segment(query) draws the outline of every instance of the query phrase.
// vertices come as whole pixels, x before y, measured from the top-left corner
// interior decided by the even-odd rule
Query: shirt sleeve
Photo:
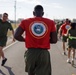
[[[21,22],[19,26],[24,30],[25,30],[25,25],[24,20],[22,21]]]
[[[13,28],[11,24],[12,23],[9,23],[9,27],[7,27],[11,30],[13,30]]]

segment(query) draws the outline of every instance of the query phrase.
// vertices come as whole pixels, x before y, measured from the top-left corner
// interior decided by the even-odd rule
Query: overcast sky
[[[40,4],[44,7],[44,11],[45,13],[44,17],[47,17],[51,19],[64,19],[62,18],[66,19],[64,18],[70,18],[71,19],[76,18],[76,0],[16,0],[16,16],[17,20],[19,18],[26,18],[33,17],[33,14],[32,14],[34,6],[38,4]],[[0,0],[0,14],[1,14],[5,12],[7,12],[9,15],[9,19],[14,20],[15,18],[15,0]]]

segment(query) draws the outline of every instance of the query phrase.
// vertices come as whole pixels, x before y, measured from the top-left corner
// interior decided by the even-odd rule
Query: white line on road
[[[3,48],[3,50],[5,50],[13,45],[19,41],[15,41],[17,42],[14,42],[11,44]]]

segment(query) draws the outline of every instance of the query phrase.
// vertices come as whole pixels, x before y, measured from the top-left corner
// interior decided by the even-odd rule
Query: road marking
[[[11,46],[18,42],[18,41],[15,42],[9,45],[2,49],[5,50]]]

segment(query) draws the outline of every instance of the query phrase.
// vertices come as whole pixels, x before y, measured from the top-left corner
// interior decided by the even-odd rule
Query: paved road
[[[27,73],[25,73],[25,68],[24,57],[24,53],[26,49],[25,50],[24,43],[23,43],[18,42],[14,44],[8,48],[4,50],[5,54],[8,59],[8,60],[5,65],[4,67],[0,66],[0,75],[27,75]],[[72,66],[70,65],[72,64],[69,64],[66,62],[67,56],[62,55],[62,49],[61,42],[59,42],[55,45],[52,45],[51,50],[49,50],[51,55],[51,59],[52,69],[52,75],[76,75],[76,60],[75,58],[75,63],[74,67]],[[1,60],[0,63],[1,65]]]

